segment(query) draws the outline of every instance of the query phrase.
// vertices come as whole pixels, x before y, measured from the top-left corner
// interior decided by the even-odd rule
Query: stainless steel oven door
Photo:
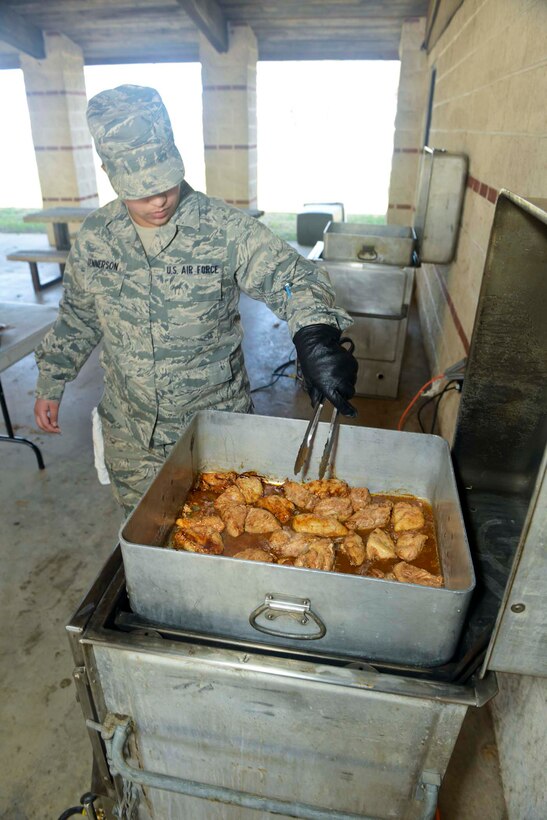
[[[414,820],[434,816],[437,790],[447,765],[468,705],[479,705],[474,688],[407,679],[363,669],[251,653],[244,649],[176,644],[150,636],[109,645],[94,643],[85,650],[92,651],[96,682],[107,712],[117,717],[107,740],[111,770],[125,780],[127,794],[138,785],[138,818],[190,818],[197,820],[264,820],[273,816],[341,819],[354,817]],[[492,695],[490,679],[480,684]]]

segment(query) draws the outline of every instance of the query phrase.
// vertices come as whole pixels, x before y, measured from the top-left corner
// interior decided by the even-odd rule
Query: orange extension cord
[[[432,384],[436,381],[447,377],[444,373],[434,377],[424,384],[416,394],[411,401],[407,406],[401,416],[398,423],[397,428],[400,432],[403,428],[409,413],[416,402],[425,390]]]

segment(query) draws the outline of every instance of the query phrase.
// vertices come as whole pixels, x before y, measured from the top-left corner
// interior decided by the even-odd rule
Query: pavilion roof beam
[[[27,54],[37,59],[44,59],[46,56],[43,33],[41,29],[26,21],[23,17],[7,8],[4,3],[0,2],[0,39],[19,51]]]
[[[204,35],[210,43],[217,51],[222,53],[228,51],[228,31],[227,22],[224,13],[219,5],[213,0],[178,0],[178,2],[197,27]]]

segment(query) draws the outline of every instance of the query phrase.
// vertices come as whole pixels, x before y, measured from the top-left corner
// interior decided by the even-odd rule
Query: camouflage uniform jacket
[[[326,272],[302,257],[257,220],[236,209],[196,191],[184,182],[181,199],[171,221],[160,228],[148,259],[123,202],[118,199],[92,213],[84,222],[70,253],[64,277],[64,292],[57,320],[36,351],[39,374],[36,396],[60,401],[66,382],[74,379],[91,352],[102,338],[101,364],[105,372],[105,390],[99,411],[112,423],[126,429],[144,448],[152,445],[155,433],[162,428],[181,429],[181,423],[198,410],[229,402],[249,389],[241,348],[242,332],[238,308],[239,289],[268,305],[280,319],[287,320],[292,337],[303,326],[323,322],[343,329],[352,322],[346,313],[334,306],[334,296]]]

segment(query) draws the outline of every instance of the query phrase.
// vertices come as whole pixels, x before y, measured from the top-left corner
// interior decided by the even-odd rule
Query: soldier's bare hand
[[[59,402],[46,399],[37,399],[34,408],[35,420],[38,427],[45,432],[52,433],[60,433],[61,431],[58,425],[58,420]]]

